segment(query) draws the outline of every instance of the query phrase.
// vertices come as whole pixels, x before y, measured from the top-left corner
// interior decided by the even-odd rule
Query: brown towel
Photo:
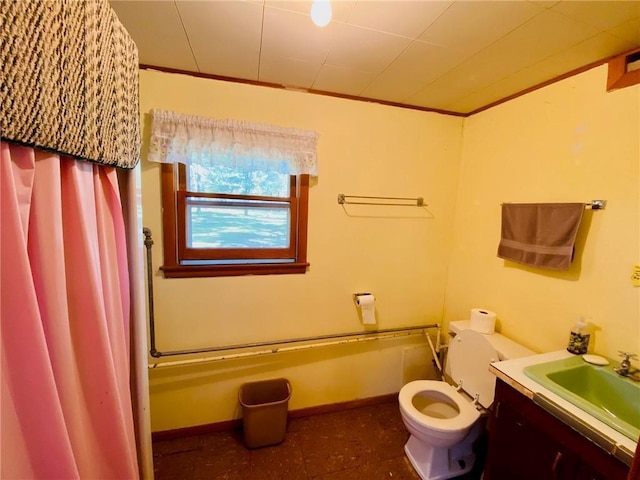
[[[502,230],[497,256],[504,259],[532,266],[556,270],[567,270],[572,262],[575,241],[585,207],[585,203],[545,203],[541,204],[502,204]]]

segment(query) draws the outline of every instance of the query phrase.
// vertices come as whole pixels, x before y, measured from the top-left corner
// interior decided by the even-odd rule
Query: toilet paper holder
[[[354,302],[356,301],[358,296],[365,295],[372,295],[372,293],[368,292],[357,292],[352,294],[352,298]]]

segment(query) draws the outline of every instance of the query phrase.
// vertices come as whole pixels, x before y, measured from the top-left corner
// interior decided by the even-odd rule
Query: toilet
[[[476,461],[472,445],[482,432],[485,414],[494,400],[495,376],[488,370],[490,362],[528,356],[536,353],[497,333],[484,334],[471,329],[470,321],[450,322],[449,328],[454,336],[449,343],[445,372],[457,384],[457,388],[444,381],[430,380],[420,380],[409,382],[399,392],[399,402],[401,417],[411,436],[405,446],[405,453],[421,479],[426,480],[446,479],[466,474]]]

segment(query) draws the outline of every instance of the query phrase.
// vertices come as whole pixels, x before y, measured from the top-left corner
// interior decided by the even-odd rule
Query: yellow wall
[[[599,328],[592,346],[599,353],[615,357],[619,349],[640,352],[640,289],[630,286],[631,265],[640,261],[640,86],[605,93],[606,67],[600,67],[536,91],[466,119],[340,99],[148,71],[140,71],[141,110],[148,139],[148,111],[154,107],[220,118],[234,118],[319,131],[320,174],[310,193],[309,250],[310,269],[306,275],[263,276],[201,279],[164,279],[158,271],[162,256],[159,166],[143,161],[143,222],[154,231],[155,307],[159,351],[355,331],[362,329],[350,294],[369,290],[377,296],[378,328],[465,319],[473,307],[485,307],[498,313],[500,331],[538,352],[565,348],[570,328],[579,314],[588,315]],[[289,408],[296,409],[395,392],[421,368],[428,356],[419,336],[193,366],[157,369],[150,374],[153,431],[217,422],[239,417],[237,391],[243,382],[282,376],[291,379],[294,391]],[[609,202],[605,211],[586,211],[578,242],[577,259],[569,272],[552,274],[497,259],[501,202],[587,201],[604,198]],[[425,211],[377,207],[343,208],[336,203],[337,193],[394,196],[424,196],[429,206]]]
[[[504,334],[539,352],[565,349],[570,330],[578,315],[588,316],[599,328],[592,346],[596,352],[616,358],[618,349],[640,353],[640,289],[630,284],[631,266],[640,262],[640,87],[636,86],[609,93],[605,91],[607,68],[602,66],[546,87],[466,119],[464,124],[463,147],[453,251],[446,297],[446,321],[466,318],[470,308],[479,306],[495,311]],[[556,274],[519,266],[496,257],[500,228],[500,203],[505,202],[562,202],[587,201],[604,198],[609,203],[604,211],[586,211],[579,237],[576,262],[569,272]]]
[[[363,329],[351,293],[368,290],[376,295],[378,329],[441,322],[451,247],[461,148],[462,118],[295,92],[147,71],[140,71],[140,105],[143,116],[145,144],[148,140],[149,112],[153,107],[219,118],[232,118],[319,131],[319,176],[310,189],[308,258],[311,266],[305,275],[256,276],[198,279],[164,279],[158,269],[162,262],[162,245],[159,166],[146,161],[143,144],[142,178],[144,223],[154,233],[154,283],[157,350],[164,351],[358,331]],[[193,366],[157,369],[150,372],[152,430],[159,431],[238,418],[237,391],[243,382],[282,376],[290,379],[294,391],[289,408],[296,409],[397,392],[419,363],[427,363],[421,337],[380,341]],[[425,197],[429,208],[339,206],[337,194]]]

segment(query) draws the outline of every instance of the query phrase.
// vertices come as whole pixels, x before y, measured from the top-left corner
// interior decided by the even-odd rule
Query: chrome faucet
[[[637,355],[626,352],[620,351],[618,352],[623,359],[621,362],[619,367],[614,368],[614,371],[620,375],[626,377],[630,375],[631,367],[631,362],[630,364],[631,359],[636,359]]]

